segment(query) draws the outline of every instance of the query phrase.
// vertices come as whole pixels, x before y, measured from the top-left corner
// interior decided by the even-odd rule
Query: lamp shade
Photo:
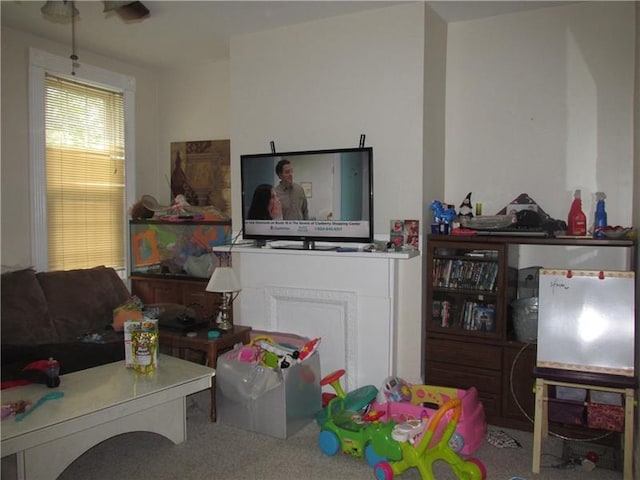
[[[205,290],[209,292],[225,293],[230,292],[238,292],[242,290],[240,282],[232,268],[228,267],[217,267],[214,271],[209,281]]]

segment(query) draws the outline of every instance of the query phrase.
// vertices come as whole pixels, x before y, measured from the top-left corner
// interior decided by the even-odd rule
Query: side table
[[[208,334],[209,328],[200,329],[195,332],[196,336],[187,336],[185,332],[160,328],[159,335],[159,341],[161,346],[165,346],[171,350],[171,355],[184,359],[188,349],[206,353],[206,365],[215,369],[217,364],[217,357],[223,352],[232,348],[235,344],[240,343],[246,344],[250,343],[250,335],[251,327],[246,326],[234,325],[233,330],[229,332],[224,333],[219,337],[215,339],[209,339]],[[212,379],[211,390],[211,401],[210,418],[212,422],[216,422],[216,402],[215,398],[216,386],[216,376],[214,375]]]

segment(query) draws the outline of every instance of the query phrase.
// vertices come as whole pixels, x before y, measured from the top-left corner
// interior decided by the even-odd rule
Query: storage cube
[[[220,356],[217,361],[216,378],[217,415],[220,422],[240,428],[284,439],[295,433],[314,420],[316,413],[321,409],[320,364],[319,351],[315,352],[302,362],[283,369],[274,369],[264,366],[238,361],[237,348]]]

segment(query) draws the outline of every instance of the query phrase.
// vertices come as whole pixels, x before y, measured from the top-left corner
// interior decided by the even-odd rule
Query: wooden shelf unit
[[[517,296],[517,263],[511,247],[530,245],[620,247],[626,248],[631,271],[635,268],[634,245],[633,240],[599,240],[588,238],[569,238],[483,235],[475,236],[429,235],[426,244],[426,312],[423,321],[423,374],[425,382],[465,389],[475,386],[479,391],[489,423],[514,428],[532,430],[534,417],[533,370],[536,365],[536,345],[518,342],[511,327],[510,304]],[[493,309],[493,324],[490,328],[482,327],[483,322],[468,321],[475,315],[467,309],[473,308],[473,304]],[[481,272],[487,263],[498,269],[494,279],[483,285]],[[475,276],[478,281],[459,279],[452,273],[457,267],[459,273]],[[443,308],[448,300],[449,317],[444,319]]]
[[[206,292],[205,288],[209,279],[201,279],[193,277],[182,277],[158,275],[131,275],[131,292],[140,298],[144,304],[163,303],[172,303],[187,306],[192,306],[196,315],[206,318],[215,314],[221,302],[220,294]]]

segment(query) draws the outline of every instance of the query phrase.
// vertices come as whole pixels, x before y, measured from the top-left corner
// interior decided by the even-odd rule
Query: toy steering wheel
[[[322,386],[331,385],[334,389],[336,393],[339,398],[345,398],[345,393],[340,384],[339,379],[346,373],[344,369],[338,369],[321,379],[320,384]]]

